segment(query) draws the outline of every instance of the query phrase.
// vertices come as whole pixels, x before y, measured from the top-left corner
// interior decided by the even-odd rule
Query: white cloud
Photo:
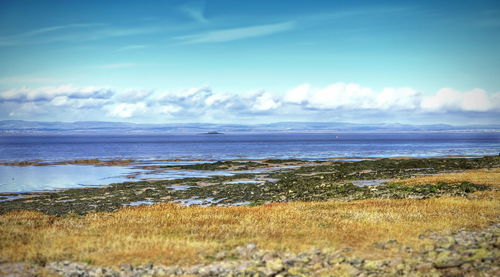
[[[57,106],[62,106],[66,105],[69,101],[67,96],[56,96],[50,101],[52,105]]]
[[[234,98],[235,96],[230,94],[220,93],[216,94],[213,94],[209,96],[205,99],[205,104],[208,106],[216,106],[230,104]]]
[[[299,104],[301,104],[308,100],[309,96],[309,93],[311,89],[311,85],[306,83],[288,91],[284,98],[284,101],[288,103]]]
[[[437,111],[444,117],[453,114],[473,114],[486,117],[500,112],[500,92],[491,93],[478,89],[463,92],[447,88],[441,89],[432,95],[424,95],[411,88],[387,88],[376,90],[352,83],[334,83],[322,88],[316,88],[308,84],[303,84],[291,89],[284,95],[273,94],[261,89],[244,94],[213,91],[210,87],[198,87],[177,91],[160,91],[139,89],[118,91],[100,87],[77,87],[70,85],[51,87],[12,89],[0,92],[0,114],[14,118],[32,119],[53,117],[53,120],[68,120],[85,118],[85,120],[113,120],[117,118],[146,122],[158,122],[165,118],[179,122],[198,122],[210,120],[224,121],[251,120],[259,121],[265,117],[267,121],[288,120],[310,121],[321,120],[351,121],[355,118],[363,118],[370,121],[397,118],[408,118],[412,116],[432,118]]]
[[[66,96],[69,98],[91,98],[106,99],[111,97],[114,93],[111,89],[90,86],[88,87],[75,87],[71,85],[63,85],[56,87],[44,87],[32,89],[30,88],[12,89],[0,92],[0,101],[50,101],[59,96]]]
[[[371,89],[362,87],[356,84],[335,83],[325,88],[318,90],[312,94],[308,102],[308,107],[312,108],[323,109],[352,108],[356,109],[356,108],[360,109],[369,108],[371,100],[373,97],[373,93]]]
[[[184,42],[189,44],[198,43],[207,43],[224,42],[256,37],[264,36],[286,31],[293,29],[295,25],[294,22],[289,21],[281,23],[273,24],[252,26],[237,28],[218,30],[201,33],[197,34],[178,37],[176,38]]]
[[[481,89],[475,89],[465,92],[458,91],[450,88],[443,88],[438,91],[436,95],[424,97],[421,102],[421,108],[430,111],[466,111],[483,112],[496,109],[500,109],[500,103],[498,97],[499,93],[495,93],[490,95]]]
[[[206,87],[192,88],[187,89],[179,92],[161,92],[154,96],[151,101],[154,102],[164,104],[171,104],[182,107],[186,109],[198,109],[202,108],[206,106],[206,100],[213,95],[211,88],[204,86]]]
[[[450,110],[455,109],[460,107],[463,98],[461,93],[452,89],[448,88],[443,88],[438,91],[436,95],[428,96],[423,99],[421,103],[421,107],[426,110],[434,111],[443,110]]]
[[[207,97],[212,95],[212,91],[210,87],[203,87],[199,88],[192,88],[182,91],[176,95],[182,99],[187,99],[192,102],[199,102]]]
[[[320,89],[313,88],[308,84],[303,84],[289,91],[284,97],[284,102],[296,104],[300,104],[307,108],[314,109],[321,109],[325,110],[342,108],[343,109],[378,109],[382,110],[395,109],[402,110],[418,108],[420,98],[420,94],[414,90],[407,88],[385,88],[379,93],[369,88],[363,87],[357,84],[335,83]]]
[[[274,99],[273,95],[264,91],[258,91],[258,92],[250,94],[248,97],[249,102],[253,103],[250,106],[250,107],[252,111],[267,111],[272,110],[278,108],[281,104],[279,101]]]
[[[163,106],[159,106],[157,109],[160,114],[164,114],[169,115],[177,113],[182,110],[182,108],[178,106],[172,105],[161,105]]]
[[[462,108],[467,111],[487,111],[493,108],[493,104],[489,97],[485,91],[480,89],[475,89],[464,93],[463,98]]]
[[[151,96],[154,92],[153,90],[149,90],[131,89],[132,90],[127,90],[122,92],[116,93],[114,97],[117,101],[122,102],[134,102],[141,101]]]
[[[153,105],[142,102],[136,103],[122,103],[109,105],[104,108],[108,108],[108,115],[112,117],[121,118],[128,118],[148,116],[156,116],[163,115],[171,116],[176,114],[182,111],[183,109],[182,107],[175,105],[169,105],[155,104]]]
[[[109,113],[110,116],[122,118],[130,118],[138,113],[142,113],[142,112],[146,111],[146,107],[145,103],[141,102],[134,104],[124,103],[116,105]]]
[[[379,110],[383,111],[406,110],[420,110],[424,112],[449,111],[464,111],[483,112],[500,109],[500,93],[489,94],[481,89],[474,89],[470,91],[463,92],[448,88],[444,88],[437,91],[435,95],[424,96],[419,92],[410,88],[385,88],[379,92],[361,86],[357,84],[335,83],[323,88],[313,88],[308,84],[303,84],[288,91],[283,98],[283,103],[299,104],[305,108],[313,109],[326,110],[344,109],[349,110]]]
[[[98,108],[103,106],[107,104],[112,102],[108,99],[94,98],[70,98],[66,96],[58,96],[54,98],[49,102],[52,106],[54,106],[69,107],[78,109],[85,108]]]
[[[409,110],[418,108],[420,101],[421,95],[416,91],[412,89],[408,88],[385,88],[382,92],[377,95],[376,98],[374,107],[384,110],[393,109],[398,109]]]
[[[492,103],[494,107],[494,109],[500,110],[500,92],[495,92],[497,93],[490,94],[490,98]]]

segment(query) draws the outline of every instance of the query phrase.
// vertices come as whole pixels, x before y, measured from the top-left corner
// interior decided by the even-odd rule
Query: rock
[[[154,271],[154,276],[166,276],[170,275],[170,274],[166,268],[162,266],[158,266],[160,267],[156,267]]]
[[[415,268],[418,272],[423,273],[425,273],[431,271],[433,269],[433,265],[430,263],[419,263]]]
[[[226,251],[222,251],[217,253],[216,254],[214,257],[216,260],[222,260],[227,256],[228,256]]]
[[[356,276],[360,271],[356,268],[351,265],[346,263],[341,263],[343,264],[336,265],[333,269],[333,276]]]
[[[444,237],[438,242],[438,246],[441,248],[448,249],[455,243],[455,241],[453,237]]]
[[[292,267],[287,270],[287,273],[293,276],[303,277],[308,276],[310,276],[307,269],[303,267]]]
[[[267,268],[274,272],[279,272],[283,270],[284,269],[284,265],[281,259],[278,258],[267,262],[266,263],[266,268]]]
[[[339,255],[339,256],[334,257],[329,260],[329,264],[332,265],[338,264],[343,262],[345,261],[345,257]]]
[[[355,252],[349,250],[332,252],[318,249],[298,254],[282,252],[258,250],[256,244],[247,244],[230,251],[220,252],[215,255],[217,260],[209,264],[186,266],[187,267],[152,265],[136,266],[121,264],[119,273],[109,268],[92,266],[84,263],[75,263],[67,261],[47,263],[44,268],[57,275],[81,277],[92,276],[122,276],[126,277],[145,276],[173,276],[186,275],[209,276],[319,276],[323,274],[337,276],[421,276],[454,276],[458,275],[475,276],[500,276],[500,269],[497,263],[500,254],[495,245],[498,239],[499,223],[485,230],[478,232],[462,230],[451,235],[431,234],[420,238],[421,245],[420,250],[413,250],[402,244],[392,241],[385,242],[384,247],[397,244],[397,248],[390,248],[395,251],[407,252],[405,256],[381,261],[365,260],[355,256]],[[29,274],[17,274],[16,270],[23,267],[9,264],[0,264],[0,276],[36,276],[36,271]],[[223,260],[230,256],[237,256],[238,260]],[[14,274],[5,273],[6,269]],[[28,272],[32,269],[24,269]]]
[[[443,251],[437,255],[435,259],[434,260],[434,267],[440,269],[450,268],[454,267],[458,267],[462,265],[465,261],[461,259],[458,257],[454,257],[452,256],[452,252],[447,250],[448,251]]]
[[[201,268],[199,268],[196,272],[190,271],[192,272],[186,272],[189,274],[198,274],[200,276],[209,276],[211,272],[210,271],[208,268],[204,267]]]
[[[274,255],[271,253],[267,253],[265,254],[261,257],[262,261],[267,262],[271,261],[275,259],[275,255]]]
[[[133,266],[129,264],[124,264],[120,265],[120,270],[123,271],[131,271],[133,270]]]
[[[255,244],[253,243],[251,243],[244,246],[236,248],[237,255],[244,257],[249,257],[256,253],[257,252],[257,248]]]
[[[392,267],[397,267],[399,265],[403,264],[403,259],[400,257],[396,257],[398,258],[395,258],[390,261],[389,262],[389,266]]]
[[[483,248],[479,249],[471,249],[467,251],[467,255],[468,253],[470,257],[468,258],[471,260],[479,260],[490,256],[491,254],[489,251]]]
[[[461,265],[460,268],[465,271],[469,271],[467,270],[471,269],[472,265],[469,263],[465,263]]]
[[[366,260],[363,265],[363,267],[365,270],[372,271],[376,271],[381,265],[381,263],[376,261],[372,261]]]
[[[359,258],[356,258],[349,260],[349,263],[354,266],[359,266],[364,263],[364,260]]]

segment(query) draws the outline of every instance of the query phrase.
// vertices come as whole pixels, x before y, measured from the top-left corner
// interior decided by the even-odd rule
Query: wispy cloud
[[[164,29],[156,26],[150,26],[130,28],[122,28],[110,27],[100,23],[91,23],[87,24],[71,24],[58,26],[54,26],[37,29],[18,34],[0,37],[0,46],[7,46],[24,45],[50,43],[61,42],[76,42],[97,40],[109,38],[142,35],[160,32]]]
[[[29,37],[52,32],[61,30],[70,29],[81,28],[85,28],[106,25],[102,23],[85,23],[83,24],[71,24],[55,26],[47,27],[33,30],[23,33],[17,35],[17,36],[22,37]]]
[[[146,27],[126,28],[109,28],[95,31],[82,39],[87,40],[92,40],[105,38],[116,37],[130,36],[148,34],[157,33],[163,30],[163,29],[157,26],[144,26]]]
[[[476,21],[476,26],[488,28],[500,27],[500,20],[497,16],[496,18],[486,18],[481,20],[477,22]]]
[[[205,6],[205,1],[192,1],[180,7],[180,11],[187,15],[189,17],[196,21],[201,23],[205,23],[209,22],[205,16],[204,14]]]
[[[71,30],[84,28],[88,28],[106,25],[101,23],[85,23],[83,24],[72,24],[53,26],[36,29],[21,33],[7,36],[0,37],[0,46],[5,46],[25,44],[29,44],[33,42],[47,40],[47,35],[58,32],[67,30]]]
[[[117,63],[115,64],[108,64],[97,66],[97,68],[102,69],[113,69],[126,68],[133,67],[137,66],[137,64],[131,63]]]
[[[129,45],[122,47],[116,50],[119,51],[125,51],[134,50],[143,49],[151,47],[150,45]]]
[[[275,24],[259,25],[246,27],[226,29],[212,31],[191,35],[177,37],[175,38],[187,44],[206,43],[224,42],[250,38],[264,36],[282,32],[290,30],[295,27],[295,23],[292,20],[287,22],[279,23]]]

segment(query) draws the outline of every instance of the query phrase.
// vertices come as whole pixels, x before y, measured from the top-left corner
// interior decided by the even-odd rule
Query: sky
[[[167,123],[198,122],[251,124],[292,121],[431,124],[442,123],[457,125],[500,123],[500,1],[306,1],[245,1],[223,0],[185,1],[176,0],[152,1],[0,0],[0,120],[67,121],[123,121],[141,123]]]

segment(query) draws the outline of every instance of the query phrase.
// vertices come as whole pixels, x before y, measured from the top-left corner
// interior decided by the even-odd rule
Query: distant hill
[[[343,133],[352,132],[468,132],[496,132],[500,131],[500,125],[473,125],[455,126],[443,124],[425,125],[393,124],[361,124],[337,122],[285,122],[249,125],[235,124],[180,123],[166,124],[139,124],[123,122],[108,122],[92,121],[70,122],[48,122],[13,120],[0,121],[0,135],[37,134],[140,134],[183,133],[207,133],[211,132],[230,133],[246,133],[291,132]]]

